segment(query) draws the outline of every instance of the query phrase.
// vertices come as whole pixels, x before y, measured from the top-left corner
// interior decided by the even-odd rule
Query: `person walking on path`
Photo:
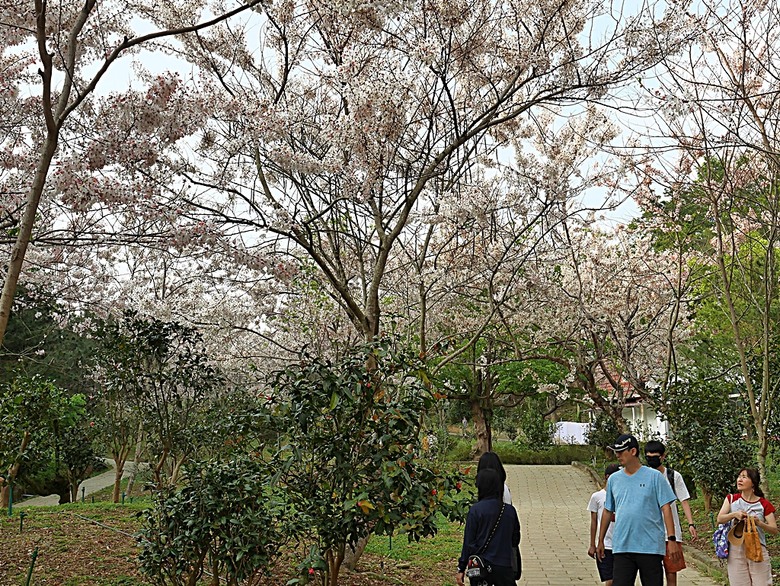
[[[651,440],[645,444],[645,458],[648,466],[659,471],[668,481],[677,499],[681,504],[685,515],[692,541],[698,538],[689,502],[690,495],[683,478],[679,472],[665,466],[665,446],[661,441]],[[671,506],[674,523],[676,540],[682,543],[682,529],[676,503]],[[677,572],[665,571],[667,586],[677,586]]]
[[[730,530],[735,533],[736,539],[729,538],[730,543],[727,565],[730,586],[772,586],[772,576],[770,559],[766,544],[765,533],[778,534],[778,528],[773,505],[765,498],[760,486],[760,472],[753,468],[746,468],[741,470],[737,478],[736,484],[738,493],[727,495],[717,517],[717,523],[727,523],[731,521],[737,525]],[[743,540],[744,521],[749,516],[754,517],[760,540],[763,560],[759,562],[747,559]]]
[[[513,504],[512,501],[511,491],[506,483],[506,472],[500,458],[496,452],[484,452],[478,461],[477,472],[478,473],[484,469],[491,469],[497,472],[503,485],[503,493],[502,500],[507,504]]]
[[[676,498],[668,482],[658,471],[642,465],[639,459],[639,443],[633,435],[623,434],[610,447],[616,454],[622,470],[610,476],[607,483],[605,504],[602,516],[597,553],[599,560],[604,560],[606,555],[605,538],[613,512],[615,516],[613,531],[613,586],[633,586],[638,572],[643,586],[663,586],[663,559],[666,554],[673,564],[681,559],[681,546],[676,539],[671,507]]]
[[[596,558],[597,542],[597,537],[599,533],[606,495],[606,489],[604,488],[595,492],[591,495],[587,509],[590,513],[590,539],[588,553],[589,557],[596,559],[596,563],[600,579],[607,586],[612,586],[613,580],[612,528],[613,523],[611,519],[605,535],[604,546],[605,544],[605,555],[603,559]],[[619,466],[613,463],[608,465],[605,470],[604,477],[606,483],[611,475],[619,470]]]
[[[492,469],[484,469],[477,474],[476,483],[478,494],[478,502],[470,507],[466,521],[462,549],[458,564],[456,582],[458,586],[464,586],[464,576],[471,555],[479,555],[490,569],[489,583],[494,586],[515,586],[514,573],[512,566],[512,558],[520,540],[520,528],[517,514],[513,506],[503,502],[503,484],[498,472]]]

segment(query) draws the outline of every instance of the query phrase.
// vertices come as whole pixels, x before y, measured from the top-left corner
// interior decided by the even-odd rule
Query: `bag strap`
[[[491,531],[487,540],[477,553],[478,555],[484,552],[492,539],[499,524],[505,508],[506,504],[502,502],[502,505],[497,519]]]
[[[755,520],[753,516],[748,514],[746,518],[745,531],[747,533],[754,533],[758,534],[758,529]]]
[[[675,485],[674,472],[670,467],[666,467],[666,473],[667,479],[672,489],[675,496],[676,497],[677,497]]]

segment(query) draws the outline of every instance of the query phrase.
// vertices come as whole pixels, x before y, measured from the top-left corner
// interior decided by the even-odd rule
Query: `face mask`
[[[659,468],[661,465],[661,456],[646,456],[647,465],[655,469]]]

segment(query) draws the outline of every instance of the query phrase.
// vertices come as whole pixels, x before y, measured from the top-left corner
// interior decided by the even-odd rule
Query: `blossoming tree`
[[[709,319],[699,320],[722,343],[719,350],[730,357],[722,363],[723,377],[730,371],[747,407],[757,442],[756,457],[764,479],[770,430],[778,403],[778,388],[775,364],[779,265],[776,252],[780,238],[780,209],[777,201],[780,154],[778,118],[780,10],[775,2],[729,1],[700,3],[698,17],[702,35],[683,57],[665,59],[659,86],[647,88],[647,105],[657,112],[656,120],[661,132],[649,143],[650,171],[665,191],[646,189],[639,201],[648,214],[656,217],[655,229],[671,238],[684,234],[695,266],[707,276],[696,292],[704,301],[701,309],[712,308]]]
[[[541,199],[554,207],[570,194],[561,173],[570,171],[580,143],[555,140],[563,119],[607,98],[608,92],[654,64],[689,33],[677,10],[646,9],[617,23],[610,18],[610,3],[510,2],[393,2],[382,5],[315,1],[274,3],[261,14],[248,13],[240,26],[233,22],[181,37],[174,50],[196,68],[191,84],[171,79],[155,79],[152,100],[158,100],[160,120],[200,118],[189,140],[167,145],[165,162],[145,171],[138,161],[94,158],[92,175],[109,164],[134,169],[137,175],[165,186],[154,199],[160,215],[167,214],[191,230],[215,234],[253,260],[291,256],[316,269],[315,277],[364,339],[379,334],[387,273],[400,249],[413,243],[413,226],[446,205],[475,205],[494,160],[505,158],[519,178],[531,165],[539,168]],[[598,116],[584,116],[591,124],[580,131],[597,142],[605,129]],[[521,189],[515,206],[523,207],[533,195]],[[84,195],[86,204],[98,197],[88,189]],[[105,112],[108,121],[126,111]],[[132,143],[143,142],[137,132]]]
[[[261,0],[251,0],[234,6],[193,0],[167,3],[163,6],[144,0],[118,2],[97,0],[51,5],[43,0],[15,0],[2,7],[0,33],[0,112],[4,113],[0,139],[0,194],[0,226],[4,231],[4,241],[11,244],[0,302],[0,344],[7,325],[14,294],[38,217],[41,202],[65,192],[67,198],[79,200],[86,191],[105,204],[122,195],[122,190],[95,190],[87,183],[66,164],[57,163],[63,152],[75,148],[90,133],[100,109],[96,91],[99,84],[122,57],[178,34],[195,33],[258,6]],[[101,166],[94,161],[112,148],[122,148],[128,160],[152,165],[157,144],[177,139],[174,126],[166,134],[148,126],[146,131],[159,137],[140,145],[125,144],[121,133],[111,132],[95,139],[101,146],[84,155],[93,159],[90,169],[97,170]],[[161,19],[167,19],[172,26],[143,33]],[[151,121],[139,116],[138,124]]]

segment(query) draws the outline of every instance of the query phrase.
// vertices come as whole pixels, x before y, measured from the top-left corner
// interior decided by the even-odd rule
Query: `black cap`
[[[620,452],[628,449],[635,448],[639,451],[639,444],[637,440],[633,435],[627,434],[621,434],[617,439],[614,444],[610,445],[609,448],[616,452]]]

